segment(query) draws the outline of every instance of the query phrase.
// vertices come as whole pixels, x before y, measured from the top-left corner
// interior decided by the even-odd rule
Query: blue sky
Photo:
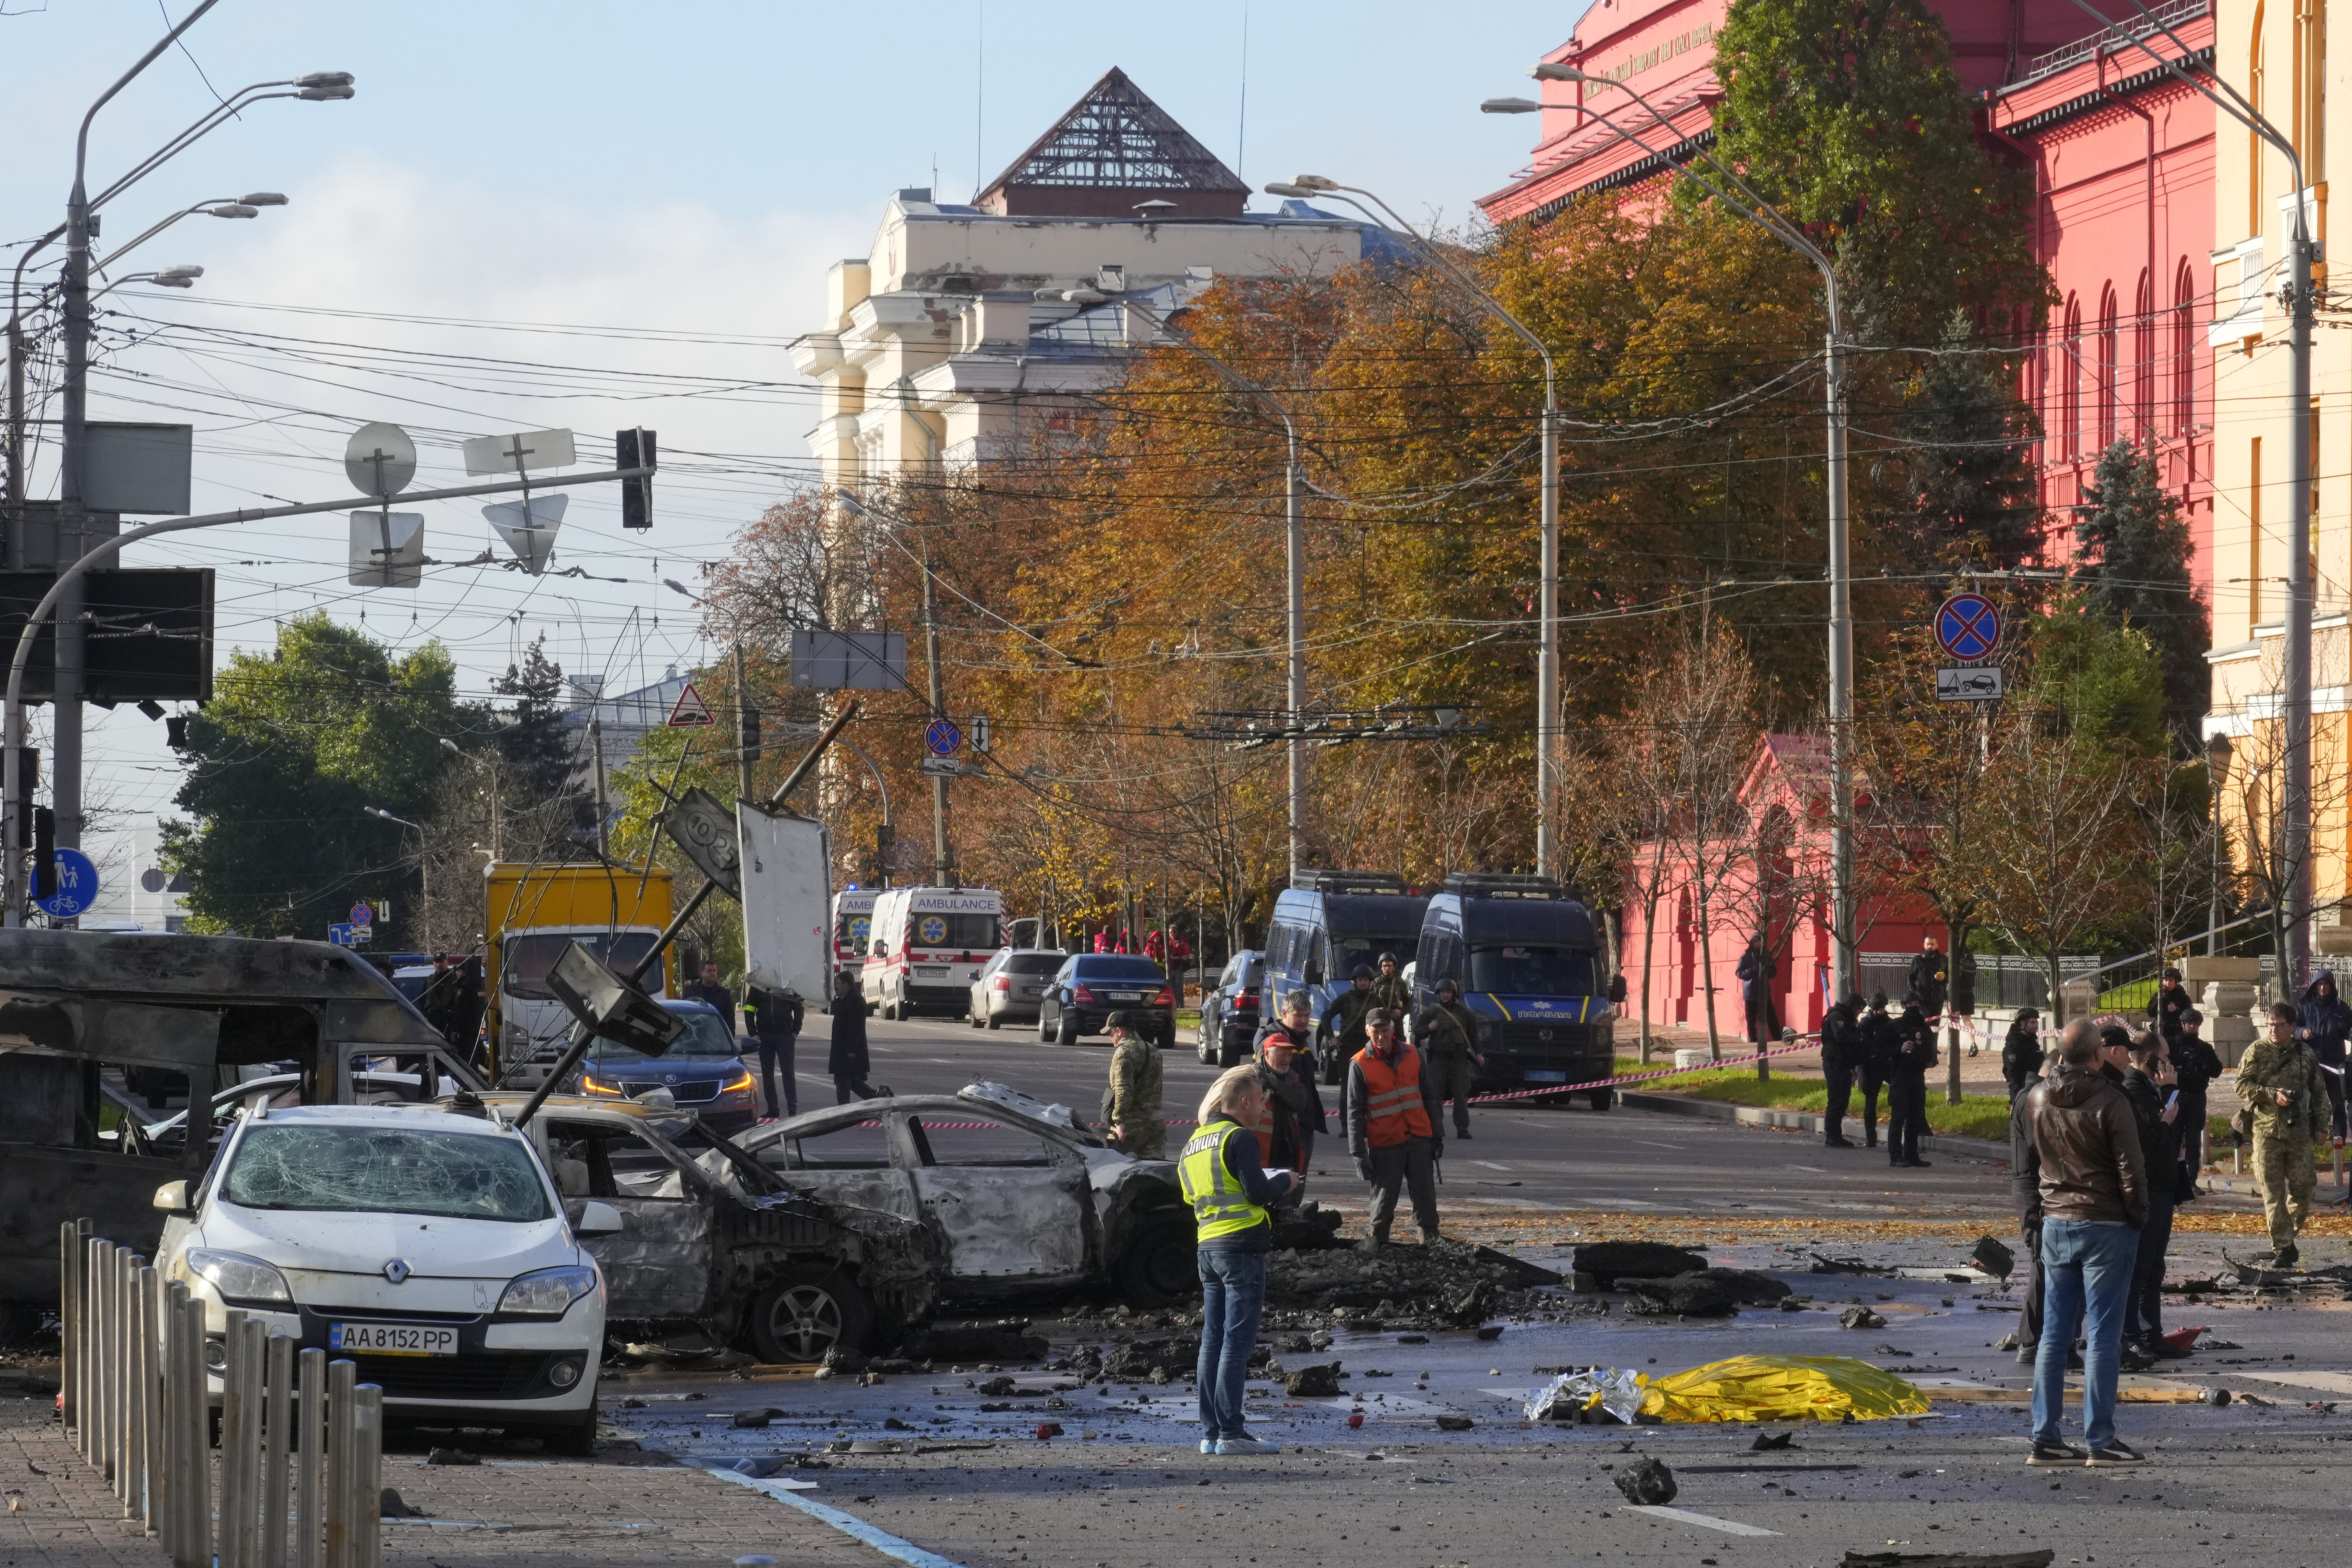
[[[593,577],[536,580],[492,568],[436,569],[415,593],[359,595],[342,585],[343,519],[251,525],[149,545],[133,562],[216,567],[223,646],[267,647],[278,616],[320,605],[401,646],[440,636],[476,692],[539,632],[565,666],[624,689],[703,657],[688,604],[659,585],[710,558],[802,469],[809,402],[794,392],[782,342],[814,324],[827,263],[865,250],[889,191],[920,184],[957,201],[1009,161],[1105,70],[1116,64],[1255,186],[1311,170],[1374,188],[1415,219],[1456,223],[1523,163],[1532,122],[1478,115],[1480,97],[1528,91],[1527,64],[1570,36],[1580,7],[1499,0],[1328,5],[1212,0],[1189,7],[1085,9],[1012,0],[897,5],[516,4],[362,5],[226,0],[100,114],[91,139],[93,184],[101,184],[244,84],[332,68],[356,72],[360,95],[350,103],[263,102],[147,179],[109,213],[104,239],[119,243],[174,207],[265,188],[292,202],[249,223],[190,217],[140,254],[144,264],[200,263],[207,275],[189,296],[125,288],[114,329],[137,335],[93,387],[94,416],[194,422],[198,509],[339,495],[342,435],[369,417],[405,424],[427,445],[423,483],[456,481],[456,437],[568,424],[599,452],[620,424],[646,423],[681,459],[663,481],[652,535],[623,536],[606,494],[575,496],[557,558]],[[60,216],[80,113],[168,25],[152,0],[8,0],[0,27],[12,88],[0,105],[0,243],[39,233]],[[92,799],[117,826],[154,821],[178,783],[157,726],[125,710],[99,721],[90,739]],[[432,510],[427,546],[436,559],[470,559],[488,537],[472,508]],[[472,355],[394,372],[384,354]],[[486,360],[571,366],[562,374],[484,369]]]

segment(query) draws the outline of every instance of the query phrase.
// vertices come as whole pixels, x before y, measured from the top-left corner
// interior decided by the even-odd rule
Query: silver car
[[[1000,1029],[1006,1021],[1033,1025],[1037,1019],[1045,987],[1067,956],[1062,950],[1007,949],[998,952],[982,970],[971,987],[968,1018],[972,1028]]]

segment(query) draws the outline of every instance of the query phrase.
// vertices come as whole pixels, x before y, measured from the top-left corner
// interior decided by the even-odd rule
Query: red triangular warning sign
[[[688,682],[680,694],[667,721],[667,727],[710,727],[716,722],[713,714],[692,683]]]

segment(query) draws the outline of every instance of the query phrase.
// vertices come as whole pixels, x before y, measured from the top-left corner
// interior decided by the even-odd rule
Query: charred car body
[[[990,1085],[952,1095],[900,1096],[813,1112],[728,1141],[678,1111],[572,1098],[551,1099],[530,1124],[570,1211],[599,1200],[622,1212],[623,1231],[586,1242],[606,1274],[611,1321],[647,1328],[692,1323],[718,1341],[743,1340],[766,1362],[815,1362],[830,1351],[891,1342],[945,1300],[978,1301],[1045,1289],[1115,1286],[1134,1301],[1160,1305],[1186,1294],[1193,1281],[1193,1222],[1166,1163],[1132,1160],[1048,1116],[1050,1109]]]
[[[346,951],[324,944],[210,937],[11,929],[0,931],[0,1303],[20,1313],[57,1301],[59,1224],[88,1217],[97,1234],[152,1255],[163,1224],[151,1199],[162,1183],[201,1176],[213,1151],[208,1139],[146,1139],[135,1105],[162,1113],[175,1100],[203,1105],[247,1068],[278,1065],[299,1077],[304,1104],[382,1099],[383,1083],[404,1080],[415,1100],[429,1100],[443,1085],[478,1089],[480,1081],[389,978]]]

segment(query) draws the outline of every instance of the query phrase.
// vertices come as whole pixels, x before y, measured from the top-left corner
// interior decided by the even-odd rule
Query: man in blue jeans
[[[1180,1189],[1195,1214],[1198,1272],[1203,1293],[1201,1344],[1196,1370],[1203,1454],[1250,1455],[1276,1453],[1280,1446],[1250,1436],[1245,1425],[1244,1400],[1248,1361],[1253,1352],[1265,1291],[1272,1231],[1269,1209],[1295,1183],[1293,1173],[1265,1171],[1255,1127],[1268,1122],[1268,1108],[1259,1070],[1253,1063],[1231,1068],[1213,1082],[1198,1109],[1199,1131],[1185,1145],[1177,1161]]]
[[[2143,1458],[2115,1433],[2115,1409],[2125,1310],[2136,1263],[2139,1230],[2147,1218],[2147,1180],[2139,1129],[2129,1100],[2098,1071],[2100,1038],[2087,1020],[2075,1020],[2061,1035],[2058,1059],[2042,1082],[2023,1091],[2040,1176],[2043,1224],[2041,1256],[2044,1301],[2032,1395],[2032,1450],[2028,1462],[2032,1466],[2131,1465]],[[2067,1354],[2086,1311],[2083,1419],[2087,1452],[2064,1441],[2061,1428]]]

